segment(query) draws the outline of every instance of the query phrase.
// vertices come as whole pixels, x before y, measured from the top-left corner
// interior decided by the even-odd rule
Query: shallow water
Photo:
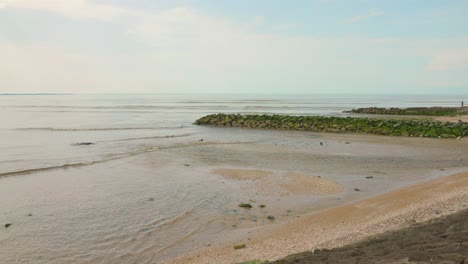
[[[277,222],[285,222],[312,211],[361,199],[409,184],[463,170],[468,166],[466,142],[342,135],[326,135],[303,132],[271,131],[201,127],[192,125],[193,121],[206,114],[221,112],[308,114],[319,115],[342,115],[341,111],[364,106],[443,106],[456,105],[458,97],[346,96],[299,96],[183,95],[58,95],[54,96],[0,96],[0,224],[12,223],[9,228],[0,228],[0,263],[157,263],[200,247],[244,239],[255,232],[257,227],[272,224],[265,217],[274,213]],[[217,168],[258,168],[272,171],[278,175],[292,170],[333,179],[346,187],[346,192],[330,196],[260,195],[252,182],[227,180],[212,172]],[[237,203],[252,200],[254,205],[266,203],[266,209],[247,210],[238,208]],[[95,145],[75,146],[79,142],[91,142]],[[359,187],[361,192],[353,192],[353,187]],[[371,181],[364,176],[374,176]]]

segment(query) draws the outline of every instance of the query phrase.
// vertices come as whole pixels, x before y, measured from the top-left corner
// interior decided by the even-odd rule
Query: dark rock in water
[[[320,145],[323,146],[323,142],[320,142]]]
[[[28,214],[29,217],[33,216],[31,215],[33,214]]]
[[[5,228],[9,228],[12,224],[10,223],[8,223],[4,225]]]
[[[267,206],[263,204],[260,204],[259,207],[261,208],[265,208]]]
[[[78,143],[72,144],[74,146],[86,146],[93,145],[96,143],[88,142],[82,142]]]
[[[273,215],[269,215],[267,218],[267,219],[272,221],[276,219],[275,218]]]
[[[148,199],[148,201],[152,201],[156,200],[152,197]]]
[[[354,188],[354,191],[358,192],[362,191],[358,188]]]
[[[202,142],[205,140],[201,139],[198,141]]]
[[[184,164],[184,166],[189,167],[191,165],[189,164]]]
[[[375,177],[371,176],[367,176],[366,179],[373,179]]]

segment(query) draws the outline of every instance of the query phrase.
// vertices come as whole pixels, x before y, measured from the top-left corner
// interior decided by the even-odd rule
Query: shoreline
[[[167,140],[157,147],[153,144],[137,154],[87,166],[38,172],[30,175],[4,178],[1,188],[3,213],[0,217],[3,223],[13,224],[0,235],[0,240],[22,242],[20,234],[35,235],[38,247],[53,251],[38,261],[36,251],[30,247],[17,247],[10,243],[0,250],[4,263],[12,262],[19,251],[24,262],[50,263],[64,263],[63,259],[72,255],[76,262],[99,263],[82,257],[79,252],[95,250],[93,245],[100,245],[95,255],[116,263],[162,263],[200,249],[225,248],[232,252],[233,245],[245,243],[247,247],[238,251],[249,250],[258,234],[266,237],[286,223],[340,206],[347,205],[398,189],[468,170],[467,148],[468,140],[438,140],[423,138],[393,138],[381,136],[319,133],[231,128],[214,128],[200,127],[200,134],[189,137]],[[59,247],[51,247],[55,241],[64,241],[63,233],[83,234],[85,230],[100,230],[98,235],[82,240],[72,238],[71,242]],[[252,209],[239,208],[240,203],[251,203]],[[113,256],[105,256],[109,250],[116,251]],[[69,219],[85,219],[71,224]],[[56,226],[63,228],[67,232],[57,232]],[[39,188],[44,182],[51,183],[45,188]],[[223,261],[207,261],[203,263],[223,263]],[[78,206],[70,205],[70,201],[76,201]],[[303,189],[306,184],[312,188]],[[118,230],[112,227],[126,227]]]
[[[246,244],[246,249],[234,250],[232,246],[224,245],[190,253],[186,255],[168,262],[173,264],[182,263],[237,263],[254,259],[274,261],[296,253],[318,249],[338,247],[352,243],[368,237],[388,231],[401,229],[417,222],[421,222],[455,213],[465,209],[468,203],[468,172],[463,172],[454,175],[407,187],[351,204],[329,209],[291,221],[285,224],[264,228],[261,233],[247,241],[238,241]]]

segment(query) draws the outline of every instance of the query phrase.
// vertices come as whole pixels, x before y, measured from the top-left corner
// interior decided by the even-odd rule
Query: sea
[[[164,175],[139,166],[139,154],[181,146],[209,138],[221,142],[231,142],[261,140],[261,133],[256,132],[239,134],[222,133],[218,130],[194,125],[194,121],[203,116],[216,113],[346,116],[344,111],[362,107],[396,107],[459,106],[462,95],[371,95],[315,94],[293,95],[225,94],[83,94],[57,95],[45,94],[41,95],[0,95],[0,225],[0,263],[157,263],[161,259],[183,254],[189,246],[173,247],[187,240],[190,235],[204,229],[205,235],[210,233],[205,225],[195,225],[191,222],[181,224],[179,220],[186,214],[192,214],[193,221],[204,223],[219,216],[210,215],[210,209],[222,207],[228,201],[212,197],[222,197],[222,193],[214,187],[205,187],[203,180],[189,177],[179,172],[173,175],[169,169]],[[174,158],[166,156],[159,160],[154,160],[154,167],[162,166]],[[157,257],[147,252],[159,252]],[[213,227],[214,234],[221,226]],[[3,224],[12,224],[7,229]]]
[[[193,125],[195,120],[205,115],[217,113],[266,114],[341,116],[343,111],[363,107],[402,107],[459,106],[461,96],[433,95],[237,95],[205,94],[201,95],[173,94],[121,94],[109,95],[8,95],[0,96],[0,175],[17,172],[84,163],[90,163],[136,151],[155,140],[162,141],[175,137],[185,137],[201,133],[200,127]],[[91,148],[77,148],[73,145],[86,142],[97,143]]]

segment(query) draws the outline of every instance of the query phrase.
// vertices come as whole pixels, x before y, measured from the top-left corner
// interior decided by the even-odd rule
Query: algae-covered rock
[[[384,108],[371,107],[367,108],[363,108],[353,109],[350,111],[343,111],[346,113],[372,114],[379,115],[412,115],[433,116],[456,116],[457,114],[461,114],[461,108],[451,107],[424,107],[402,108]]]
[[[468,123],[460,122],[456,123],[422,120],[383,120],[367,118],[345,117],[299,116],[263,115],[216,114],[203,117],[195,121],[195,124],[200,125],[253,128],[260,129],[273,129],[300,130],[320,132],[343,133],[359,133],[379,135],[416,137],[447,138],[451,138],[464,137],[468,135]],[[323,141],[319,144],[323,145]]]
[[[234,249],[236,250],[241,249],[246,247],[246,245],[244,244],[237,244],[239,245],[234,245]]]

